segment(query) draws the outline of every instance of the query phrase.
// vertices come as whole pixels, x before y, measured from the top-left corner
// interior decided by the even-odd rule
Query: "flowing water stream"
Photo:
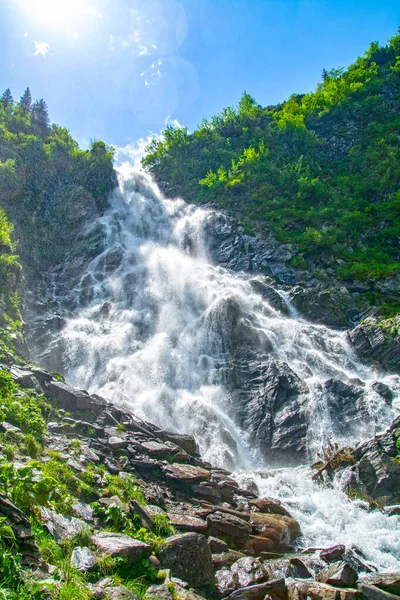
[[[239,418],[240,390],[233,400],[232,387],[227,384],[226,372],[233,351],[252,344],[264,355],[280,363],[286,363],[306,386],[302,400],[307,416],[307,455],[310,462],[334,430],[331,412],[320,384],[332,378],[363,383],[363,413],[353,426],[351,439],[338,430],[335,435],[339,442],[354,445],[355,440],[365,439],[388,426],[399,408],[396,399],[390,408],[373,389],[372,382],[378,378],[373,371],[357,361],[343,333],[302,320],[291,306],[285,290],[276,290],[287,308],[286,314],[276,309],[254,289],[254,280],[264,280],[261,275],[232,272],[212,263],[208,254],[205,228],[214,215],[212,211],[187,205],[183,200],[166,200],[146,174],[134,171],[121,176],[121,191],[115,194],[111,207],[100,221],[106,237],[105,250],[92,261],[77,287],[71,293],[76,297],[76,307],[56,341],[61,349],[68,382],[128,406],[139,416],[166,429],[193,434],[200,445],[202,456],[214,464],[226,465],[240,473],[253,474],[262,494],[278,497],[286,503],[301,525],[304,537],[302,545],[323,546],[339,542],[358,544],[372,561],[384,569],[396,569],[400,555],[399,517],[389,517],[379,512],[369,513],[361,505],[348,500],[337,481],[331,490],[312,482],[309,466],[270,469],[267,454],[255,445],[252,433],[242,426]],[[230,337],[232,321],[246,323],[243,336]],[[397,394],[400,388],[398,377],[382,378]],[[232,320],[232,311],[240,316]],[[247,331],[252,339],[244,339]]]

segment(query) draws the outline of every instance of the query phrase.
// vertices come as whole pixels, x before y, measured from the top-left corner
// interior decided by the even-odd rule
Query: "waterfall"
[[[306,544],[321,545],[353,539],[381,568],[393,567],[400,550],[390,519],[383,514],[369,515],[337,489],[322,489],[312,481],[308,466],[270,470],[270,456],[280,457],[281,466],[299,456],[308,464],[330,436],[341,444],[352,445],[388,427],[397,411],[398,399],[390,407],[375,390],[373,382],[380,379],[398,395],[400,385],[398,376],[380,376],[357,360],[343,333],[303,320],[291,305],[287,290],[272,286],[261,273],[233,272],[212,262],[208,247],[216,212],[186,204],[182,199],[166,199],[147,175],[137,170],[120,176],[120,190],[113,195],[110,208],[99,222],[105,237],[104,249],[89,264],[78,285],[68,293],[72,308],[54,342],[61,352],[67,381],[130,408],[139,416],[165,429],[194,435],[206,460],[239,472],[253,472],[261,491],[286,500],[303,528]],[[336,387],[345,383],[348,399],[343,409]],[[271,390],[269,374],[273,372],[278,384]],[[372,532],[369,542],[363,527]],[[264,286],[275,296],[262,293]]]

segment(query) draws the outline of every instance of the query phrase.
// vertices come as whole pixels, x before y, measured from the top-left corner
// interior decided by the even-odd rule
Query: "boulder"
[[[230,551],[212,554],[212,559],[213,565],[215,570],[221,569],[225,567],[228,568],[233,564],[239,559],[245,557],[245,554],[232,550],[228,550]]]
[[[96,547],[99,552],[108,556],[125,558],[128,562],[133,563],[144,558],[148,558],[151,554],[151,546],[124,534],[109,532],[100,532],[94,535],[93,540]]]
[[[282,504],[279,500],[265,497],[250,500],[249,505],[254,507],[262,513],[266,514],[270,513],[292,517],[288,511]]]
[[[284,579],[276,579],[267,582],[250,586],[240,588],[234,591],[228,596],[229,600],[264,600],[265,596],[269,594],[276,596],[281,600],[286,600],[286,588]]]
[[[154,521],[151,515],[146,508],[140,505],[138,501],[133,498],[131,498],[129,502],[129,509],[131,514],[138,516],[142,526],[146,529],[151,530],[154,526]]]
[[[178,482],[187,483],[192,483],[199,482],[210,479],[210,472],[203,468],[191,465],[176,463],[171,464],[163,467],[162,470],[167,478]]]
[[[297,521],[284,515],[280,515],[257,513],[251,513],[250,523],[252,528],[252,532],[255,536],[263,538],[270,542],[269,551],[280,551],[289,549],[291,544],[300,534],[300,527]]]
[[[263,564],[259,559],[248,556],[240,559],[232,565],[230,571],[236,575],[238,585],[236,587],[245,587],[267,580],[269,577],[269,573]]]
[[[362,575],[359,580],[360,583],[372,585],[378,587],[384,591],[395,595],[400,596],[400,572],[393,573],[376,573],[369,575]]]
[[[286,580],[288,596],[287,600],[365,600],[358,590],[348,588],[339,588],[326,584],[315,581],[310,581],[291,579]]]
[[[167,538],[160,548],[159,553],[159,558],[162,568],[170,569],[174,576],[178,577],[189,583],[189,585],[196,587],[209,584],[213,581],[214,573],[211,552],[206,539],[203,535],[196,533],[180,534]]]
[[[94,553],[87,547],[80,547],[78,546],[73,549],[70,560],[71,566],[78,570],[83,571],[91,571],[95,569],[97,564],[97,559]]]
[[[222,537],[234,543],[239,547],[244,545],[252,529],[251,525],[245,520],[230,514],[217,511],[207,516],[207,521],[209,528],[209,533],[217,537]]]
[[[328,563],[336,562],[341,560],[345,552],[345,546],[340,544],[325,549],[321,551],[319,556],[324,562]]]
[[[228,545],[222,540],[218,538],[211,536],[209,536],[207,541],[209,545],[210,549],[213,554],[220,553],[228,551]]]
[[[195,532],[205,534],[207,531],[208,524],[203,520],[186,514],[172,513],[168,513],[169,520],[171,525],[181,530],[185,530],[189,532]]]
[[[358,579],[358,574],[356,570],[348,564],[344,562],[335,562],[323,569],[317,576],[317,580],[320,582],[329,584],[338,587],[353,587]]]
[[[286,576],[301,579],[310,579],[314,577],[302,560],[298,558],[291,558],[286,568]]]
[[[215,586],[218,592],[221,597],[225,597],[232,592],[238,587],[238,579],[237,574],[226,568],[223,568],[216,572],[215,577]]]
[[[374,585],[365,583],[358,584],[358,588],[364,599],[369,600],[398,600],[399,596],[385,591]]]
[[[69,538],[73,537],[81,532],[85,528],[87,527],[86,523],[80,519],[73,517],[61,515],[52,510],[45,508],[41,508],[41,516],[45,527],[57,541],[64,541]]]

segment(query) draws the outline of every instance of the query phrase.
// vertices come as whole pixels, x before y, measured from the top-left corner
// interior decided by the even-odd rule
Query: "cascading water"
[[[166,200],[147,175],[136,171],[121,177],[121,192],[115,193],[110,209],[100,220],[106,239],[105,250],[92,261],[77,287],[71,292],[76,306],[54,344],[61,349],[67,379],[73,384],[132,408],[137,415],[166,429],[195,435],[205,459],[241,472],[252,472],[262,492],[285,499],[302,527],[305,545],[322,545],[350,541],[361,546],[370,559],[383,568],[394,568],[400,555],[400,546],[393,525],[397,517],[366,513],[337,489],[322,488],[312,481],[309,467],[268,470],[269,454],[261,441],[270,435],[269,449],[281,455],[281,463],[285,465],[285,440],[279,440],[280,427],[287,427],[293,437],[299,415],[305,421],[295,441],[305,447],[306,455],[310,460],[332,434],[341,443],[352,445],[389,425],[396,412],[396,401],[389,407],[374,389],[375,373],[356,360],[344,334],[301,320],[292,308],[285,291],[274,290],[286,310],[281,311],[258,292],[265,279],[260,275],[235,273],[212,263],[208,256],[206,234],[215,215],[213,211],[186,205],[184,200]],[[358,386],[348,427],[339,427],[330,402],[328,381],[349,383]],[[272,421],[262,400],[269,392],[265,370],[270,363],[282,379],[270,397],[276,413]],[[396,393],[400,388],[398,377],[387,377],[383,379]],[[242,392],[240,374],[244,371],[249,382],[246,393]],[[282,381],[286,382],[285,401],[279,406]],[[291,405],[287,398],[292,398],[290,385],[295,385],[297,390]],[[260,412],[256,425],[247,417]]]

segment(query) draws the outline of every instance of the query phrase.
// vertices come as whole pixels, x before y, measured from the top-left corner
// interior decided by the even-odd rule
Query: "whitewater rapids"
[[[400,567],[400,518],[366,510],[362,503],[351,502],[341,490],[341,481],[335,481],[332,490],[312,482],[310,467],[269,469],[268,460],[254,445],[250,435],[238,425],[229,391],[220,376],[221,365],[227,357],[219,332],[225,315],[218,308],[225,299],[233,299],[247,317],[257,334],[268,339],[270,357],[286,363],[307,385],[309,392],[306,399],[308,419],[307,447],[310,462],[332,433],[332,426],[324,395],[318,392],[318,384],[330,378],[361,380],[366,388],[365,401],[368,418],[360,420],[356,438],[360,441],[389,426],[399,408],[398,398],[390,408],[370,386],[378,375],[357,360],[343,333],[302,320],[290,304],[286,290],[277,290],[288,307],[288,317],[282,314],[255,292],[249,281],[258,275],[233,272],[211,263],[203,230],[213,211],[187,205],[182,199],[166,199],[147,175],[136,170],[120,176],[120,190],[113,195],[110,208],[100,221],[106,239],[104,251],[93,259],[75,290],[76,307],[56,341],[61,349],[67,380],[76,386],[130,407],[137,415],[166,429],[194,435],[199,444],[203,458],[217,465],[232,467],[232,460],[239,479],[246,473],[254,478],[262,494],[280,498],[300,523],[303,535],[300,545],[322,547],[336,543],[357,544],[371,561],[382,570],[393,570]],[[399,377],[379,378],[399,394]],[[339,436],[338,443],[354,445],[354,441]]]

